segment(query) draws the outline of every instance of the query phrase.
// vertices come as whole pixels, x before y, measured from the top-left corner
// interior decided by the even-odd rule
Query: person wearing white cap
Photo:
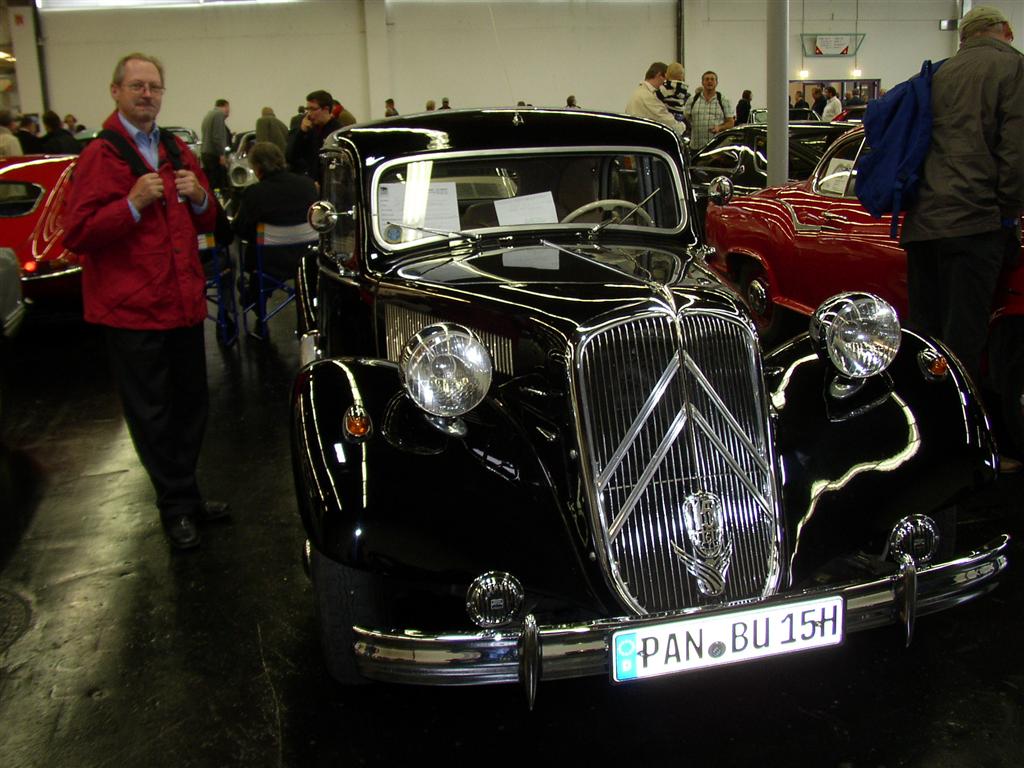
[[[1011,45],[1014,34],[1004,14],[996,8],[981,5],[962,17],[959,27],[962,44],[958,52],[939,67],[932,80],[931,107],[933,122],[930,147],[923,166],[918,198],[907,211],[900,242],[906,248],[910,326],[943,340],[977,380],[987,335],[990,310],[1002,267],[1020,258],[1020,218],[1024,208],[1024,55]]]

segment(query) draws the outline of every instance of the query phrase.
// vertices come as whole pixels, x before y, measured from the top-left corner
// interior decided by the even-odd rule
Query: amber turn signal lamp
[[[939,377],[944,376],[948,370],[948,360],[943,356],[938,356],[928,364],[928,372],[934,376]]]
[[[29,261],[22,265],[25,272],[31,273],[36,271],[38,266],[37,262],[33,260],[34,261]]]
[[[358,405],[353,405],[348,408],[344,417],[343,427],[347,436],[353,439],[359,440],[368,436],[371,429],[371,421],[364,408]]]

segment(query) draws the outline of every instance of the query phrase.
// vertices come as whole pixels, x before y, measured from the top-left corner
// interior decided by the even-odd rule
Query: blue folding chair
[[[206,297],[208,304],[208,318],[217,324],[216,336],[220,344],[230,346],[237,341],[239,333],[238,314],[232,277],[233,273],[230,255],[226,247],[218,245],[212,233],[198,235],[198,246],[206,277]]]
[[[257,282],[251,300],[241,300],[243,329],[248,334],[264,340],[269,336],[268,321],[282,310],[295,299],[294,282],[301,258],[311,245],[318,242],[319,234],[304,222],[300,224],[286,226],[261,223],[257,225],[256,268],[252,279]],[[255,314],[253,332],[249,331],[248,314]],[[274,298],[275,293],[282,293],[282,297]]]

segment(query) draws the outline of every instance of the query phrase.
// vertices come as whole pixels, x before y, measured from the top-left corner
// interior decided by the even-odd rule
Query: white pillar
[[[366,36],[367,78],[365,93],[368,94],[369,110],[367,114],[357,116],[360,121],[383,118],[385,109],[384,104],[385,98],[394,98],[387,18],[387,3],[382,0],[363,0],[365,31]],[[414,111],[406,106],[405,111]],[[398,105],[401,111],[403,105]]]
[[[788,108],[789,0],[767,0],[767,53],[766,60],[768,127],[768,186],[784,185],[788,180]]]
[[[36,32],[32,7],[27,6],[7,7],[9,25],[14,55],[16,59],[16,81],[21,113],[42,113],[44,109],[42,91],[42,82],[36,43]]]

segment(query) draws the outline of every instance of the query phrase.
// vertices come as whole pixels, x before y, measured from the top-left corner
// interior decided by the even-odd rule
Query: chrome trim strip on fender
[[[706,608],[693,608],[650,616],[607,619],[572,625],[539,626],[534,631],[517,628],[476,633],[427,634],[410,629],[400,632],[386,632],[354,626],[356,663],[362,675],[379,681],[437,685],[464,685],[519,682],[523,677],[522,649],[530,645],[533,632],[539,633],[540,665],[528,662],[526,668],[544,680],[608,674],[609,641],[613,633],[698,615],[708,615],[753,605],[747,601]],[[1001,535],[976,551],[957,559],[917,570],[915,595],[916,615],[924,615],[953,607],[992,591],[1008,564],[1009,535]],[[853,632],[905,621],[908,597],[903,591],[913,582],[901,571],[875,580],[769,598],[755,604],[759,607],[834,595],[843,596],[846,607],[846,632]]]

